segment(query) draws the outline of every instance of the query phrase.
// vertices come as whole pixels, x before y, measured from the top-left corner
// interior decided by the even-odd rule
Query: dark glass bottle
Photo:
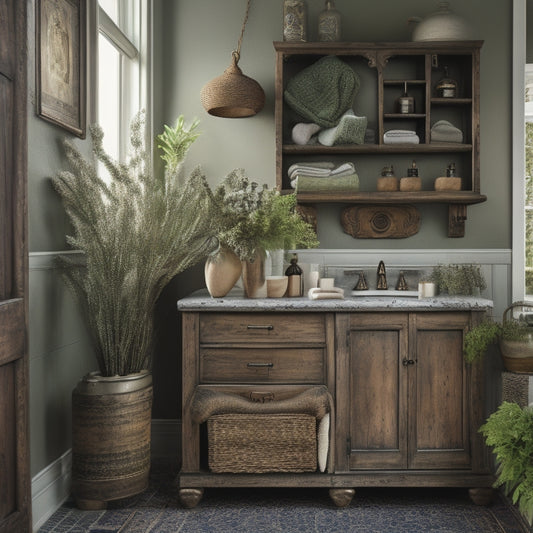
[[[303,296],[303,272],[297,263],[297,257],[298,256],[294,255],[290,262],[290,266],[286,269],[285,274],[288,278],[288,284],[287,293],[286,293],[288,297],[298,297]]]

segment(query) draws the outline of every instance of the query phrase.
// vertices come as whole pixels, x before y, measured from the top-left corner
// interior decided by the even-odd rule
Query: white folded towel
[[[331,288],[333,289],[311,288],[308,292],[308,298],[312,300],[325,299],[344,299],[344,289],[336,287]]]
[[[418,136],[415,131],[407,130],[390,130],[384,133],[384,144],[400,144],[404,143],[413,144],[419,144],[420,141]]]

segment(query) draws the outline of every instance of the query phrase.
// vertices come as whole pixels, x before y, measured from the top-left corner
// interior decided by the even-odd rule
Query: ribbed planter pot
[[[148,487],[150,464],[151,413],[153,393],[151,372],[146,371],[125,376],[103,377],[97,372],[86,375],[78,384],[72,394],[72,491],[79,509],[104,509],[108,502],[140,493]]]

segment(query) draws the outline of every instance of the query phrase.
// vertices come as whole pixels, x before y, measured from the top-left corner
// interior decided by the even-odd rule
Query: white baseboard
[[[35,533],[68,498],[70,494],[72,457],[72,452],[69,450],[60,457],[37,474],[32,480],[32,510],[33,530]],[[181,455],[181,420],[153,419],[151,433],[151,458],[179,462]]]
[[[36,532],[46,521],[67,499],[70,493],[72,456],[70,449],[60,457],[36,475],[32,480],[32,485],[31,489],[32,497],[32,511],[33,531]]]

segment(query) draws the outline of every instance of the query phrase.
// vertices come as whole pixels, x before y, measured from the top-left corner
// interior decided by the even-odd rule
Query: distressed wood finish
[[[202,383],[322,383],[324,379],[324,347],[295,347],[287,348],[282,345],[265,348],[255,348],[251,350],[249,346],[239,348],[209,347],[202,347],[200,351],[200,379]]]
[[[290,190],[287,170],[292,163],[319,158],[341,162],[357,159],[360,169],[362,160],[366,156],[397,154],[437,160],[445,169],[450,157],[462,160],[463,190],[459,192],[422,190],[397,193],[377,192],[370,182],[371,177],[360,174],[362,191],[355,193],[332,191],[298,192],[298,202],[302,204],[328,203],[377,204],[437,203],[450,205],[448,237],[464,237],[467,205],[483,202],[487,199],[480,191],[480,52],[483,41],[448,41],[443,42],[360,43],[354,42],[328,43],[301,43],[273,42],[276,51],[275,110],[276,148],[276,182],[278,188]],[[319,144],[300,145],[292,143],[291,130],[301,118],[285,104],[284,93],[289,78],[325,55],[337,55],[357,69],[368,68],[370,72],[365,74],[376,79],[375,108],[359,110],[377,125],[377,140],[373,143],[326,146]],[[464,142],[431,142],[431,126],[443,116],[460,123],[464,136]],[[451,67],[459,82],[459,92],[455,98],[444,98],[434,92],[434,86],[443,73],[443,64]],[[394,95],[400,95],[405,81],[416,93],[416,113],[400,114],[393,107]],[[415,129],[420,138],[420,144],[384,144],[384,132],[396,128]],[[434,187],[431,179],[423,185],[426,190]]]
[[[408,369],[403,364],[408,355],[408,314],[396,313],[392,315],[372,314],[355,314],[351,316],[349,335],[349,374],[350,378],[348,403],[349,409],[349,469],[407,468],[407,454],[408,450],[407,433],[408,412],[407,407],[408,392],[407,387]]]
[[[27,51],[27,3],[14,0],[0,0],[0,225],[2,229],[0,236],[0,425],[2,429],[0,437],[0,531],[8,533],[18,533],[31,531],[31,505],[29,461],[28,418],[28,257],[27,230]]]
[[[406,238],[418,233],[420,225],[420,213],[414,206],[406,205],[404,206],[353,206],[345,208],[342,212],[341,217],[341,224],[345,232],[355,238]]]
[[[483,420],[483,373],[481,365],[465,365],[462,355],[462,339],[465,331],[483,318],[483,311],[444,312],[440,311],[412,312],[391,310],[386,312],[295,312],[241,313],[229,311],[213,312],[183,312],[183,462],[179,477],[180,499],[185,507],[194,507],[202,496],[204,487],[326,487],[332,489],[331,498],[336,505],[348,505],[357,486],[490,488],[494,479],[489,466],[490,455],[477,431]],[[258,401],[286,399],[317,383],[326,384],[335,402],[330,431],[330,451],[326,473],[214,473],[207,470],[205,454],[200,444],[200,427],[192,423],[190,416],[191,398],[198,387],[235,394]],[[248,362],[273,363],[274,367],[252,368],[251,375],[242,366]],[[273,329],[246,330],[246,324],[275,325]],[[473,490],[472,497],[483,494],[488,491]],[[302,336],[310,341],[302,345]]]
[[[200,316],[200,343],[273,343],[277,342],[304,343],[325,343],[325,320],[323,314],[279,313],[229,313],[225,314],[215,313],[205,313]]]

